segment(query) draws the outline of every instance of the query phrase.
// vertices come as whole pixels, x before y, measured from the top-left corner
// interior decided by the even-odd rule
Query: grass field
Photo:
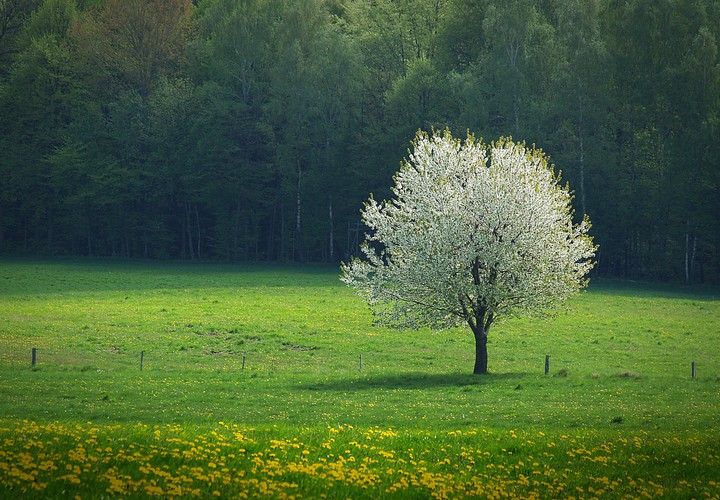
[[[720,498],[720,303],[712,290],[598,281],[569,304],[569,311],[549,320],[512,319],[492,327],[489,344],[490,376],[472,376],[474,345],[470,330],[398,332],[374,327],[367,307],[339,282],[337,268],[58,260],[46,261],[0,259],[0,497],[241,497],[370,498],[617,497]],[[37,364],[31,367],[31,348],[37,348]],[[544,375],[545,356],[550,356],[550,375]],[[691,379],[691,362],[696,362],[697,376]]]

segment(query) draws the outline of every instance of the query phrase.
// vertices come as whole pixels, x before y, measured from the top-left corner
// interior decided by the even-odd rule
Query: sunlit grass
[[[5,260],[0,265],[0,492],[52,497],[97,492],[129,496],[286,496],[458,498],[463,496],[618,497],[626,496],[719,497],[717,482],[720,402],[720,305],[711,291],[598,282],[570,303],[570,311],[550,320],[511,320],[494,326],[490,333],[490,376],[472,376],[473,346],[470,331],[400,333],[374,327],[365,305],[339,282],[335,267],[256,266]],[[38,348],[38,366],[30,367],[30,349]],[[550,355],[550,375],[544,375],[545,355]],[[691,380],[691,362],[696,361],[697,379]]]

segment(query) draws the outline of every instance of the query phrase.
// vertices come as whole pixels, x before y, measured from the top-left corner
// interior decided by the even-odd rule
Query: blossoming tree
[[[490,326],[499,318],[522,314],[540,316],[548,314],[587,284],[585,276],[592,267],[595,248],[587,232],[590,226],[587,216],[578,224],[573,223],[572,196],[541,151],[504,139],[488,145],[470,135],[462,142],[447,131],[430,134],[419,132],[414,141],[414,149],[394,178],[394,198],[379,203],[371,196],[362,213],[364,223],[371,229],[362,248],[364,256],[343,264],[341,279],[368,302],[379,324],[400,328],[417,328],[423,326],[440,329],[467,323],[474,335],[476,346],[475,373],[488,373],[487,339]]]

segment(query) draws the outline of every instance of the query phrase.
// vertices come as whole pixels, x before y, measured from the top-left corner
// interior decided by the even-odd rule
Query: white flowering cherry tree
[[[586,275],[592,267],[595,248],[587,232],[591,224],[586,215],[580,224],[573,223],[572,195],[541,151],[505,138],[488,145],[469,134],[465,141],[453,138],[448,130],[430,135],[420,131],[413,142],[414,148],[394,178],[394,198],[379,203],[371,196],[362,213],[363,222],[371,229],[362,248],[364,256],[343,264],[341,279],[368,302],[379,324],[400,328],[416,328],[425,326],[440,330],[467,323],[474,335],[476,348],[474,373],[486,374],[488,365],[487,342],[490,326],[499,318],[517,315],[547,315],[587,284]]]

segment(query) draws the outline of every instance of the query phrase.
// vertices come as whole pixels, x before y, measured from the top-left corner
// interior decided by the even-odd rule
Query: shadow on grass
[[[356,391],[380,389],[404,389],[411,390],[444,387],[453,388],[451,387],[481,386],[493,384],[500,381],[522,379],[526,375],[519,373],[509,373],[480,375],[451,373],[445,374],[429,374],[413,372],[412,373],[385,375],[369,375],[352,378],[331,380],[308,384],[304,389],[312,391]]]

